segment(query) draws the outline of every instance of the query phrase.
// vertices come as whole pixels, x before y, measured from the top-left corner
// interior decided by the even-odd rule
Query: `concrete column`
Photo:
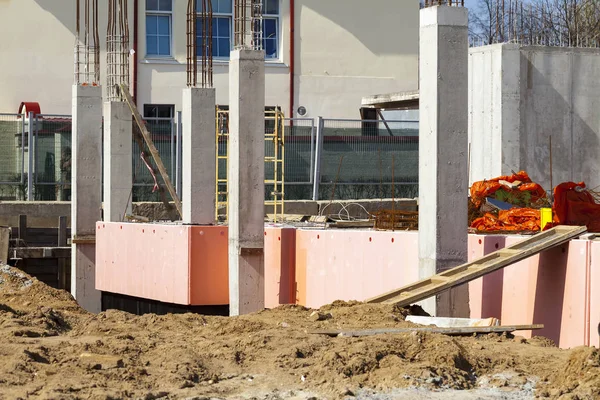
[[[182,156],[182,202],[183,222],[187,224],[195,224],[210,225],[215,223],[216,157],[216,129],[215,88],[185,88],[183,92],[182,125],[183,129],[182,138],[183,147]]]
[[[73,85],[72,94],[72,188],[71,222],[72,232],[72,271],[71,292],[81,306],[91,312],[101,312],[101,292],[95,289],[95,238],[96,222],[101,220],[102,192],[102,92],[101,87]]]
[[[419,274],[422,279],[467,262],[468,135],[467,131],[468,125],[468,12],[466,8],[442,6],[435,6],[420,10],[420,83],[419,170]],[[425,310],[437,316],[468,316],[468,299],[461,295],[460,288],[421,303]]]
[[[264,122],[265,88],[264,51],[236,50],[231,53],[229,76],[230,81],[229,142],[229,165],[228,170],[229,192],[228,196],[229,210],[229,271],[230,315],[240,315],[262,310],[264,306],[264,177],[264,139],[265,129]]]
[[[132,114],[127,104],[123,102],[104,102],[104,208],[103,216],[105,221],[118,222],[123,221],[126,214],[131,214],[131,204],[130,197],[132,186]]]
[[[488,179],[521,170],[520,154],[521,146],[519,133],[521,120],[520,109],[521,62],[520,45],[512,43],[503,43],[469,49],[469,111],[468,115],[469,121],[470,164],[469,185],[478,180]]]

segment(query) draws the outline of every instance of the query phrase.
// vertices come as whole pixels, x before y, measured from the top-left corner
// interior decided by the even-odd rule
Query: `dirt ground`
[[[316,321],[311,310],[298,306],[286,306],[237,318],[211,317],[189,314],[159,316],[155,315],[136,316],[116,310],[94,315],[81,310],[69,293],[53,289],[13,268],[1,266],[0,274],[0,399],[106,399],[129,398],[152,399],[335,399],[348,398],[371,399],[519,399],[542,397],[556,399],[600,399],[600,356],[596,348],[578,348],[564,352],[542,337],[530,340],[498,335],[456,338],[442,335],[413,333],[352,338],[315,335],[307,332],[320,329],[393,327],[411,327],[404,319],[407,311],[392,306],[337,302],[319,310],[327,319]]]

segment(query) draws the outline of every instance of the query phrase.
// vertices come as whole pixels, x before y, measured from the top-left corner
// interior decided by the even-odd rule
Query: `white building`
[[[297,110],[303,106],[306,117],[360,118],[361,97],[374,93],[416,90],[418,83],[418,0],[264,0],[265,6],[266,106],[281,106],[286,115],[299,116]],[[75,41],[75,0],[1,0],[0,5],[0,112],[17,112],[18,105],[24,101],[39,102],[42,113],[69,114],[71,109],[71,86],[73,82],[73,49]],[[140,111],[147,116],[170,116],[181,109],[181,90],[186,84],[186,0],[129,0],[131,43],[135,54],[132,65],[133,91]],[[233,0],[213,0],[214,16],[214,81],[219,105],[228,105],[228,58],[232,43],[232,19]],[[107,1],[100,0],[99,36],[106,37],[107,15]],[[102,40],[102,61],[106,46]]]

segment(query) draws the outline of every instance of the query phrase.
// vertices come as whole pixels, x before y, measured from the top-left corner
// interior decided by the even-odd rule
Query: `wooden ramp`
[[[527,258],[538,253],[569,241],[586,232],[587,227],[571,226],[558,226],[547,231],[542,232],[513,245],[492,253],[477,260],[467,263],[407,286],[366,300],[367,303],[379,303],[396,304],[402,307],[410,305],[438,294],[453,287],[463,284]]]

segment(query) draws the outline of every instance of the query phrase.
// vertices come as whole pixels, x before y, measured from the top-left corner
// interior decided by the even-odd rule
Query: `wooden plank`
[[[365,221],[337,221],[333,223],[332,222],[329,226],[333,228],[373,228],[375,224],[375,220],[367,220]]]
[[[391,328],[377,329],[355,330],[326,330],[309,332],[309,334],[324,335],[333,337],[340,336],[354,337],[367,336],[386,334],[395,334],[419,332],[428,333],[436,333],[454,336],[480,334],[499,333],[507,333],[517,331],[544,329],[544,324],[534,324],[532,325],[493,326],[487,327],[458,327],[444,328],[434,327],[412,328]]]
[[[60,218],[59,216],[58,235],[58,247],[66,247],[67,245],[67,217],[65,216],[61,216]]]
[[[6,227],[0,227],[0,264],[7,264],[8,262],[9,249],[10,233],[10,228]]]
[[[174,202],[179,215],[182,216],[182,209],[181,202],[169,177],[158,151],[155,146],[140,114],[132,98],[127,85],[121,83],[120,87],[121,93],[124,97],[140,130],[145,141],[162,177],[166,187]]]
[[[55,258],[71,258],[71,247],[17,247],[10,250],[10,259],[32,259]]]
[[[586,232],[587,227],[569,226],[558,226],[549,230],[537,234],[506,248],[490,254],[477,260],[461,265],[433,276],[367,300],[366,303],[382,303],[395,304],[402,307],[407,306],[428,298],[451,288],[471,281],[492,272],[532,256],[543,251],[564,243]]]
[[[27,216],[25,215],[19,215],[18,230],[18,238],[21,243],[27,243]]]

